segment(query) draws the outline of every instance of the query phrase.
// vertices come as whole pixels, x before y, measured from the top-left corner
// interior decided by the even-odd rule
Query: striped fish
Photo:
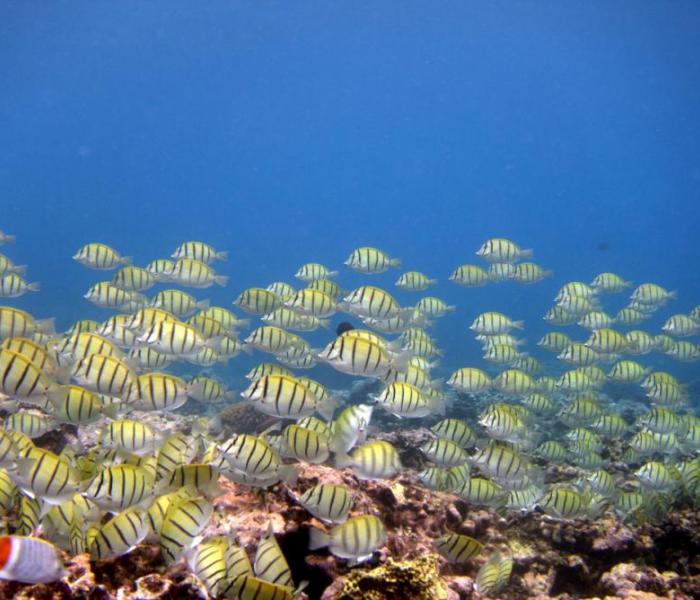
[[[421,291],[427,289],[429,286],[437,284],[437,280],[429,278],[428,276],[421,272],[415,271],[409,271],[400,275],[399,279],[395,283],[396,287],[404,290],[417,291]]]
[[[244,290],[234,301],[233,304],[248,313],[261,316],[269,313],[281,306],[282,301],[278,295],[269,290],[255,287]]]
[[[198,536],[207,524],[214,508],[207,498],[197,497],[183,499],[171,505],[167,510],[160,531],[160,548],[167,565],[175,562],[186,552],[198,542]]]
[[[102,243],[90,243],[81,247],[72,258],[81,264],[88,267],[99,270],[110,270],[115,268],[120,265],[129,265],[132,261],[132,257],[122,256],[114,249]]]
[[[39,437],[51,430],[56,428],[57,424],[55,420],[41,413],[20,410],[12,414],[5,418],[3,426],[6,432],[20,432],[32,439]]]
[[[488,283],[490,279],[487,271],[480,266],[469,264],[464,264],[456,268],[449,277],[449,280],[459,285],[466,287],[480,287]]]
[[[342,523],[346,521],[349,512],[354,502],[352,492],[346,487],[334,484],[319,484],[309,489],[301,496],[295,498],[304,508],[314,516],[327,523]]]
[[[373,515],[363,515],[349,519],[344,523],[333,527],[328,534],[316,528],[310,528],[309,550],[327,547],[336,557],[349,559],[349,565],[353,566],[371,557],[374,551],[381,547],[387,539],[387,533],[383,523],[379,518]]]
[[[157,479],[169,479],[177,466],[190,463],[196,455],[198,450],[198,445],[192,443],[190,436],[180,432],[171,435],[165,439],[157,454],[157,463],[156,467]]]
[[[130,265],[121,269],[114,274],[112,281],[113,285],[127,291],[134,291],[139,292],[147,290],[155,285],[157,279],[149,271],[143,268]]]
[[[132,506],[137,505],[152,494],[153,490],[154,479],[146,469],[129,464],[118,464],[101,469],[87,485],[84,490],[84,494],[104,510],[111,511],[121,511]]]
[[[242,574],[227,580],[225,584],[221,587],[221,593],[224,597],[239,600],[293,600],[295,595],[294,589],[287,587],[271,583],[263,579],[256,577],[251,574]]]
[[[403,309],[394,297],[389,293],[381,288],[374,286],[361,286],[352,291],[344,297],[342,303],[338,306],[344,311],[350,313],[356,316],[366,317],[376,319],[389,319],[403,315]]]
[[[325,265],[313,262],[303,264],[297,271],[295,275],[296,278],[308,283],[312,282],[319,279],[326,279],[338,276],[338,271],[329,270]]]
[[[109,448],[117,447],[127,451],[138,455],[142,455],[151,453],[157,440],[157,436],[151,427],[139,421],[127,419],[121,419],[110,422],[103,430],[101,436],[102,447]]]
[[[284,302],[284,306],[306,316],[315,317],[321,319],[330,317],[336,312],[337,308],[336,302],[334,298],[317,289],[305,288],[298,291],[290,298]]]
[[[212,348],[216,345],[213,340],[208,340],[193,327],[185,323],[167,320],[152,325],[141,335],[137,338],[137,342],[148,346],[164,354],[179,356],[190,357],[195,355],[206,347]]]
[[[88,545],[88,551],[95,560],[103,560],[121,556],[131,551],[142,542],[148,533],[148,524],[144,511],[137,508],[130,508],[113,516],[110,520],[92,532],[90,541]]]
[[[73,369],[72,376],[76,383],[92,391],[110,396],[122,396],[127,388],[135,380],[136,376],[128,363],[115,357],[101,354],[93,354],[79,361]]]
[[[475,588],[480,594],[487,595],[495,594],[505,586],[510,578],[513,565],[512,557],[495,552],[480,569],[475,580]]]
[[[222,287],[226,286],[228,282],[228,276],[219,275],[207,264],[199,260],[191,258],[180,258],[175,263],[172,270],[169,275],[169,280],[179,285],[200,288],[207,288],[215,284]]]
[[[283,431],[282,435],[285,442],[287,451],[293,455],[297,460],[314,464],[320,464],[325,462],[328,458],[330,454],[328,442],[328,438],[321,435],[311,429],[292,424],[286,427]]]
[[[401,260],[397,258],[392,258],[380,249],[373,247],[359,247],[352,251],[344,263],[345,265],[358,272],[368,274],[375,274],[384,272],[392,267],[397,268],[401,266]]]
[[[18,486],[26,493],[43,500],[50,504],[59,504],[71,498],[78,490],[78,483],[76,475],[70,464],[65,460],[48,450],[35,447],[30,447],[22,458],[18,458],[16,471],[10,473]]]
[[[41,369],[25,356],[15,351],[0,347],[0,393],[10,396],[23,399],[37,399],[45,396],[52,386],[51,382],[46,376]]]
[[[226,558],[227,548],[231,542],[225,536],[216,536],[205,540],[194,547],[187,557],[187,562],[190,569],[205,585],[211,597],[217,597],[229,576]]]
[[[451,562],[458,564],[466,562],[483,551],[484,545],[480,542],[466,535],[454,534],[448,534],[435,540],[434,545],[437,551]]]
[[[191,258],[208,264],[216,260],[223,261],[228,259],[228,251],[217,251],[212,245],[199,241],[186,241],[179,245],[170,257],[178,259],[183,258]]]
[[[51,414],[59,421],[76,425],[85,425],[94,422],[100,418],[103,407],[103,403],[100,396],[82,387],[70,384],[61,386],[50,391],[47,397],[52,405]]]
[[[388,479],[394,477],[402,467],[399,455],[395,447],[387,441],[375,440],[364,444],[353,450],[350,455],[336,454],[336,468],[351,467],[359,479]]]
[[[451,467],[466,463],[469,458],[469,456],[464,449],[454,442],[448,439],[442,438],[437,438],[421,446],[420,449],[427,459],[442,467]]]
[[[150,305],[152,307],[163,309],[177,317],[183,318],[191,315],[200,310],[207,310],[209,306],[209,300],[198,301],[193,295],[178,289],[167,289],[158,292],[151,300]],[[212,315],[205,313],[208,317]]]
[[[326,398],[325,404],[321,404],[316,396],[304,385],[298,379],[284,375],[266,375],[253,382],[241,395],[245,399],[251,402],[254,407],[264,413],[272,416],[295,419],[309,416],[317,411],[327,418],[331,418],[335,407],[330,398]]]
[[[271,583],[287,587],[293,587],[294,584],[289,566],[285,557],[274,535],[274,531],[270,522],[266,533],[259,543],[257,549],[253,567],[256,576]]]

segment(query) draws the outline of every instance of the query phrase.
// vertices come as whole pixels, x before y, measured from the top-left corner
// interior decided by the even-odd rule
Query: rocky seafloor
[[[204,535],[233,534],[253,557],[257,543],[271,521],[296,582],[309,582],[300,597],[329,600],[369,599],[454,600],[479,597],[472,580],[491,551],[504,550],[511,554],[515,565],[508,585],[497,594],[502,598],[700,598],[700,512],[688,509],[671,511],[663,521],[631,526],[608,514],[595,520],[556,521],[540,513],[516,514],[474,507],[453,494],[431,490],[416,481],[417,447],[431,435],[425,428],[386,432],[374,436],[389,440],[399,449],[406,471],[389,481],[360,481],[352,472],[321,465],[299,465],[298,492],[318,483],[341,483],[355,490],[356,497],[352,515],[372,513],[380,517],[390,533],[386,544],[371,560],[352,568],[326,551],[307,552],[310,525],[323,526],[292,499],[284,483],[262,491],[220,479],[224,493],[213,500],[216,511]],[[53,599],[73,598],[98,599],[197,599],[209,597],[202,583],[189,571],[183,560],[166,568],[157,546],[143,544],[127,555],[95,563],[87,554],[65,558],[68,576],[55,584],[30,586],[0,581],[0,598]],[[485,544],[487,550],[464,565],[450,564],[434,550],[432,540],[450,531],[470,535]],[[223,417],[224,424],[235,423],[237,431],[262,429],[260,416],[238,408]],[[178,415],[159,417],[162,426],[179,426]]]

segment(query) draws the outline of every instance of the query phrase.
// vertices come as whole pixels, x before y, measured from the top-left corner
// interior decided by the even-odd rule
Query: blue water
[[[679,299],[642,327],[656,332],[664,317],[700,304],[700,67],[698,2],[500,1],[480,2],[137,2],[87,3],[3,2],[0,28],[0,228],[18,235],[18,244],[5,250],[16,262],[30,264],[29,279],[42,282],[42,292],[11,301],[40,317],[56,316],[61,329],[80,317],[105,318],[108,313],[88,304],[81,296],[100,276],[70,260],[76,249],[88,241],[103,241],[136,258],[137,265],[170,253],[182,239],[203,239],[232,255],[217,268],[232,279],[226,289],[213,288],[197,294],[227,306],[243,288],[291,278],[300,264],[313,259],[341,269],[341,283],[348,289],[368,280],[343,268],[342,262],[356,245],[374,244],[442,281],[434,292],[459,308],[434,328],[445,353],[444,370],[479,361],[480,351],[466,327],[481,310],[500,310],[525,321],[531,346],[548,327],[540,320],[562,282],[613,269],[634,282],[653,281],[679,291]],[[446,278],[457,264],[479,261],[473,252],[488,236],[507,236],[535,250],[535,260],[556,274],[535,287],[506,283],[473,290],[450,285]],[[234,360],[228,368],[237,373],[262,355]],[[371,279],[390,289],[398,271]],[[318,332],[309,337],[316,346],[327,342],[331,334]],[[420,295],[397,294],[403,304]],[[313,373],[329,377],[330,369],[320,366]],[[670,366],[694,374],[698,367]]]

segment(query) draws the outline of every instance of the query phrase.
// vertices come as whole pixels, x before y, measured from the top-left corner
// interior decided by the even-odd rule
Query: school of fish
[[[390,534],[375,514],[350,515],[355,501],[350,487],[328,483],[297,490],[297,463],[324,464],[351,471],[361,480],[389,479],[404,471],[398,450],[389,442],[372,438],[371,420],[382,410],[404,429],[427,424],[435,437],[420,448],[426,466],[415,474],[420,485],[460,497],[471,506],[525,513],[538,510],[552,519],[596,518],[607,511],[631,523],[661,519],[675,506],[700,504],[700,421],[684,383],[671,374],[645,365],[645,356],[658,352],[679,361],[699,360],[700,309],[670,315],[659,332],[634,329],[677,297],[656,283],[633,284],[613,272],[600,273],[590,282],[565,282],[543,317],[553,328],[535,344],[554,359],[542,362],[525,351],[524,323],[515,316],[493,311],[473,315],[458,327],[483,345],[483,363],[460,367],[444,382],[433,375],[443,351],[430,331],[431,321],[456,310],[437,296],[424,294],[412,305],[401,305],[390,291],[368,284],[346,292],[337,281],[340,272],[320,263],[302,264],[294,276],[304,287],[278,281],[239,291],[231,308],[211,305],[188,291],[229,283],[214,267],[228,255],[201,241],[186,241],[171,254],[140,267],[105,243],[87,243],[72,258],[89,269],[115,273],[86,290],[84,299],[107,310],[104,321],[80,320],[58,335],[52,319],[11,306],[0,306],[0,398],[5,417],[0,430],[0,578],[29,583],[54,581],[66,575],[59,550],[75,555],[87,552],[96,562],[120,556],[143,543],[158,544],[166,565],[183,559],[213,597],[271,600],[293,598],[305,585],[295,579],[271,528],[264,532],[253,558],[235,542],[235,535],[203,537],[222,480],[262,489],[284,484],[295,502],[327,526],[311,529],[309,553],[324,548],[353,566],[372,557]],[[487,239],[475,253],[483,263],[459,265],[448,281],[467,288],[508,281],[533,285],[552,274],[531,260],[532,252],[505,238]],[[156,431],[139,416],[144,411],[175,411],[190,401],[220,406],[244,401],[277,423],[259,434],[222,435],[215,419],[192,417],[190,433]],[[360,404],[343,404],[335,393],[303,372],[318,365],[381,384]],[[34,444],[36,439],[64,425],[99,428],[97,445],[65,448],[58,454]],[[494,551],[475,575],[477,591],[494,595],[509,582],[513,557]],[[367,276],[400,268],[402,262],[376,247],[360,247],[351,252],[343,265]],[[448,533],[434,540],[435,549],[450,562],[461,564],[484,552],[484,543],[463,534]],[[248,388],[234,391],[210,372],[214,365],[223,368],[241,352],[260,354],[261,363],[247,374]],[[41,288],[25,279],[26,269],[0,253],[0,298],[17,298]],[[606,392],[611,385],[648,398],[647,409],[631,422]],[[358,322],[314,350],[302,334],[330,327],[330,319],[341,312]],[[423,292],[439,281],[417,270],[400,273],[395,285],[401,292]],[[577,475],[568,482],[547,483],[546,467],[553,464],[574,466]],[[613,315],[603,310],[605,297],[630,292],[629,304]],[[478,407],[478,418],[472,421],[454,416],[461,403]],[[187,380],[176,373],[183,362],[203,368],[201,373]],[[613,445],[622,444],[622,467],[611,460]],[[15,238],[0,231],[0,244],[11,244]]]

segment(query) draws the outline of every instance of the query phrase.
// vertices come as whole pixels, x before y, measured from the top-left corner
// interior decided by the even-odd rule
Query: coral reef
[[[427,554],[414,559],[401,561],[390,558],[382,565],[370,570],[357,569],[332,584],[323,594],[323,600],[355,600],[359,598],[367,600],[389,600],[397,598],[409,598],[413,600],[448,600],[448,589],[446,583],[440,576],[437,555]]]

